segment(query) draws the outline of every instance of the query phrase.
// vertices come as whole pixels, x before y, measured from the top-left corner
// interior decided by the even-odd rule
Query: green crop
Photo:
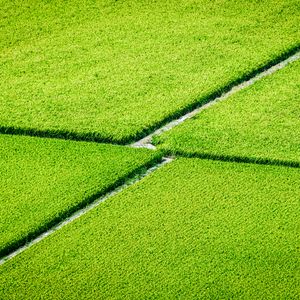
[[[96,1],[92,0],[70,1],[38,1],[1,1],[0,3],[0,63],[1,67],[0,82],[0,131],[8,133],[25,133],[33,135],[61,136],[82,139],[123,143],[138,138],[172,118],[208,100],[236,82],[240,81],[298,48],[300,41],[300,5],[298,0],[231,1],[189,0],[149,1]]]
[[[38,234],[52,225],[62,220],[76,210],[86,205],[97,197],[114,188],[142,168],[153,164],[160,159],[159,153],[143,149],[133,149],[124,147],[83,142],[79,142],[4,135],[0,135],[0,183],[1,189],[0,208],[0,257]]]
[[[88,213],[1,266],[0,271],[0,298],[11,299],[88,299],[155,299],[234,299],[296,299],[299,295],[299,214],[300,172],[297,168],[211,161],[181,158],[160,169]]]
[[[194,118],[182,124],[170,131],[154,138],[154,142],[167,152],[181,154],[187,156],[194,156],[271,163],[275,163],[300,166],[300,103],[299,99],[300,89],[300,62],[295,62],[274,74],[237,93],[226,100],[215,105],[200,113]]]

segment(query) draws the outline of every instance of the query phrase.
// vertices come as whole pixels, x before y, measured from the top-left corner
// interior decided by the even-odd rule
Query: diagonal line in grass
[[[1,207],[0,214],[0,257],[6,255],[34,238],[79,210],[85,207],[99,197],[113,190],[135,176],[144,172],[145,168],[149,168],[161,161],[161,152],[141,151],[135,151],[127,147],[82,142],[66,141],[51,139],[40,139],[29,137],[0,135],[0,178],[1,194],[0,203]]]
[[[263,66],[252,72],[230,83],[211,94],[197,100],[193,103],[169,115],[160,121],[149,127],[144,129],[138,133],[123,139],[106,138],[96,133],[82,133],[73,131],[55,130],[42,130],[35,128],[27,128],[11,126],[6,126],[0,125],[0,133],[5,134],[11,134],[31,136],[72,140],[81,141],[89,141],[102,143],[122,145],[131,144],[131,146],[138,148],[145,148],[152,149],[155,147],[151,144],[151,140],[154,135],[158,135],[173,128],[203,110],[220,101],[224,100],[234,93],[250,85],[264,77],[269,75],[284,67],[292,61],[299,59],[300,55],[300,45],[298,45],[267,63]]]
[[[300,141],[299,137],[300,115],[299,103],[300,61],[298,60],[272,75],[257,82],[247,89],[235,94],[226,101],[214,106],[170,131],[158,136],[154,140],[160,150],[164,150],[168,153],[178,154],[188,157],[201,157],[268,164],[279,164],[294,167],[300,167]]]
[[[172,0],[165,2],[132,1],[124,3],[102,1],[91,4],[90,0],[72,1],[67,4],[57,1],[43,2],[26,0],[21,6],[9,1],[3,2],[1,25],[0,59],[1,68],[0,123],[7,128],[46,131],[59,135],[63,133],[71,138],[82,139],[85,134],[87,139],[119,143],[137,138],[158,127],[169,118],[173,118],[205,99],[215,92],[227,87],[232,82],[242,78],[299,44],[299,4],[294,0],[281,1],[267,0],[257,2],[243,1]]]
[[[4,252],[3,250],[4,256],[0,254],[0,266],[16,256],[44,239],[63,227],[87,213],[108,199],[116,195],[121,192],[128,187],[138,182],[159,168],[166,164],[171,162],[174,158],[165,157],[161,159],[163,160],[156,162],[153,166],[153,162],[148,164],[126,176],[126,179],[122,179],[115,183],[114,188],[112,187],[101,193],[103,196],[98,195],[96,194],[91,197],[87,203],[83,203],[82,207],[78,207],[73,210],[70,210],[67,215],[66,215],[52,224],[47,224],[44,230],[37,231],[31,238],[27,237],[22,244],[20,240],[17,245],[11,247]]]
[[[156,147],[152,143],[152,138],[160,135],[167,131],[168,131],[184,122],[198,114],[202,111],[218,103],[227,99],[232,95],[252,85],[259,80],[267,76],[271,75],[277,71],[285,67],[289,64],[295,61],[300,59],[299,47],[295,48],[295,54],[292,50],[290,57],[283,56],[283,58],[286,57],[283,61],[281,61],[276,64],[269,67],[266,66],[261,72],[257,72],[254,76],[242,82],[232,86],[228,86],[228,90],[225,89],[222,94],[211,98],[211,100],[193,110],[188,112],[182,116],[177,119],[172,121],[157,129],[153,132],[139,140],[130,145],[135,148],[140,148],[155,149]],[[235,161],[240,161],[237,157]]]
[[[0,271],[0,298],[7,295],[13,299],[30,299],[41,296],[46,299],[72,298],[123,298],[125,294],[129,299],[176,299],[212,298],[233,299],[271,299],[275,298],[294,299],[299,293],[298,283],[299,267],[299,241],[298,237],[299,219],[299,198],[294,196],[299,194],[299,170],[284,167],[241,164],[193,159],[179,158],[104,203],[14,259],[1,266]]]

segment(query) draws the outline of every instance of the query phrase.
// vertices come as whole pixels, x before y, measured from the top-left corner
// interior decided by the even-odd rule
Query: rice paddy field
[[[7,287],[4,292],[15,297],[50,298],[59,298],[61,294],[70,299],[103,297],[104,298],[121,298],[125,295],[129,298],[139,299],[160,298],[228,298],[237,297],[252,299],[258,297],[271,299],[274,294],[283,299],[299,294],[297,282],[299,274],[299,249],[296,243],[299,233],[299,204],[294,194],[300,194],[300,174],[298,169],[282,167],[240,164],[181,158],[165,166],[122,193],[110,199],[94,210],[4,265],[0,270],[3,279],[2,284]],[[0,290],[0,296],[6,295]]]
[[[263,162],[283,163],[300,167],[300,62],[298,61],[272,75],[257,82],[250,87],[239,92],[228,99],[209,108],[194,118],[183,123],[169,132],[155,138],[157,144],[168,153],[174,154],[179,153],[186,156],[216,157],[239,160],[247,160]]]
[[[9,136],[1,135],[0,139],[1,143],[0,156],[1,175],[0,179],[1,189],[0,234],[0,253],[3,254],[25,242],[53,224],[65,218],[72,212],[85,205],[101,195],[115,187],[137,172],[137,170],[155,164],[160,158],[159,153],[144,149],[136,149],[111,145],[103,145],[94,143],[67,141],[51,139],[44,139],[20,136]]]
[[[131,141],[186,110],[207,100],[235,82],[240,81],[298,48],[300,37],[299,27],[300,19],[298,0],[236,1],[209,1],[179,0],[157,1],[81,1],[38,1],[26,0],[22,1],[1,1],[0,63],[1,67],[0,90],[0,127],[2,132],[29,133],[122,143]]]
[[[0,1],[0,299],[300,299],[300,289],[300,2],[295,0],[244,1],[236,0],[123,1],[98,0]],[[136,146],[137,141],[210,102],[214,103],[168,131],[164,130]],[[233,90],[232,94],[218,103],[213,101],[247,79],[266,74],[249,86]],[[282,69],[270,71],[278,62]]]

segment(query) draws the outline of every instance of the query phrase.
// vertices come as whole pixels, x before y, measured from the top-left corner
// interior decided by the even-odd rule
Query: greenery
[[[83,216],[3,265],[0,269],[0,298],[11,299],[33,299],[37,298],[54,299],[93,299],[97,298],[106,299],[173,299],[177,298],[188,299],[203,298],[210,299],[297,299],[299,295],[299,200],[295,195],[300,195],[300,169],[294,168],[223,162],[182,158],[165,166]]]
[[[299,299],[300,151],[299,129],[300,125],[300,62],[296,62],[208,109],[170,131],[153,138],[158,150],[136,149],[123,145],[135,141],[171,120],[215,98],[232,87],[300,50],[300,4],[299,0],[85,0],[0,0],[0,261],[0,299],[287,299]],[[110,198],[9,260],[4,261],[6,256],[118,186],[135,178],[162,160],[162,155],[181,156]]]
[[[21,0],[8,1],[0,0],[0,63],[1,67],[0,88],[0,131],[8,133],[22,133],[124,143],[142,136],[148,131],[185,111],[208,100],[235,82],[242,80],[299,47],[300,39],[300,4],[298,0],[228,1],[221,0],[211,1],[207,0],[129,1],[62,0],[44,1]]]
[[[5,254],[29,240],[54,224],[65,218],[73,212],[111,189],[124,182],[126,178],[136,174],[139,169],[152,165],[160,159],[159,153],[143,149],[138,150],[132,148],[83,142],[79,142],[4,135],[0,135],[0,183],[1,189],[0,208],[0,256]]]
[[[300,104],[299,100],[300,88],[300,62],[298,61],[277,72],[271,76],[258,81],[252,86],[241,91],[224,101],[201,112],[194,118],[185,122],[172,130],[160,136],[154,138],[155,143],[167,152],[189,156],[207,157],[234,160],[281,163],[288,165],[300,166],[300,141],[299,137],[300,119]]]

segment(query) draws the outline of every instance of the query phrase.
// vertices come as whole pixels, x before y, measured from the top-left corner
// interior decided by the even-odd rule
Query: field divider
[[[183,115],[176,119],[171,121],[163,126],[157,129],[145,137],[137,141],[130,144],[131,147],[136,148],[145,148],[153,150],[157,149],[152,143],[152,138],[155,136],[160,135],[167,131],[168,131],[184,122],[185,121],[192,118],[199,113],[204,110],[218,103],[227,99],[232,95],[252,85],[263,78],[268,76],[285,67],[289,64],[299,59],[300,59],[300,51],[299,51],[286,58],[282,61],[266,69],[259,73],[257,73],[251,78],[231,87],[228,91],[224,92],[219,96],[213,98],[208,102]]]
[[[160,161],[148,168],[143,172],[136,173],[130,177],[122,184],[118,186],[114,189],[101,196],[92,202],[88,204],[84,207],[76,211],[72,214],[63,220],[49,228],[25,244],[13,250],[1,258],[0,259],[0,266],[9,260],[15,257],[22,252],[41,241],[66,225],[77,219],[82,216],[113,196],[121,192],[132,185],[140,181],[144,178],[152,173],[159,168],[171,162],[174,159],[171,157],[163,157]]]
[[[217,91],[214,97],[209,97],[205,99],[206,103],[202,105],[199,102],[192,105],[197,106],[195,109],[184,114],[177,119],[171,121],[139,140],[130,144],[122,143],[126,146],[137,148],[145,148],[155,150],[156,148],[152,143],[153,136],[159,135],[177,126],[187,120],[193,117],[202,111],[228,98],[239,91],[250,86],[261,79],[274,73],[300,58],[300,53],[299,48],[289,51],[291,55],[287,57],[287,53],[281,56],[284,60],[270,67],[262,67],[260,72],[258,71],[252,72],[253,78],[249,75],[245,81],[237,80],[235,86],[233,82],[227,88],[223,89],[223,93]],[[144,166],[146,170],[144,173],[138,170],[127,178],[108,191],[102,196],[97,195],[98,198],[93,199],[89,202],[84,204],[84,207],[79,207],[74,211],[60,220],[32,236],[21,244],[9,250],[4,254],[0,256],[0,265],[9,260],[33,245],[37,243],[74,220],[78,218],[109,198],[122,191],[133,184],[139,181],[163,165],[173,160],[173,157],[165,157],[160,162],[156,162],[153,166]],[[222,156],[210,154],[190,154],[178,152],[172,153],[168,151],[164,151],[165,156],[172,155],[187,157],[196,157],[206,159],[218,160],[236,162],[275,165],[280,165],[300,168],[299,162],[294,162],[264,159],[258,159],[246,157],[228,156]],[[0,127],[0,133],[28,135],[58,138],[57,133],[61,139],[70,139],[85,140],[84,136],[65,136],[65,132],[56,132],[51,136],[47,136],[47,132],[40,132],[36,135],[34,131],[29,132],[19,129],[15,133],[13,128]],[[95,140],[95,136],[91,135],[89,140],[98,142],[109,143],[103,139]],[[273,63],[279,61],[278,57]],[[273,62],[269,62],[269,65]]]
[[[174,151],[164,150],[164,155],[174,158],[178,157],[191,158],[196,158],[210,160],[226,162],[239,163],[257,164],[262,165],[266,165],[281,166],[293,168],[300,168],[300,162],[294,161],[289,161],[276,159],[260,158],[249,157],[245,156],[229,155],[222,155],[206,153],[187,153],[183,151]]]
[[[285,51],[274,58],[267,61],[260,66],[248,72],[222,86],[218,87],[215,91],[196,99],[182,108],[174,111],[157,122],[130,135],[120,138],[116,138],[112,136],[105,136],[97,132],[78,132],[73,130],[61,129],[45,129],[17,126],[0,125],[0,134],[21,135],[48,138],[82,141],[87,141],[99,143],[122,145],[131,146],[138,148],[143,148],[154,149],[154,145],[150,145],[152,137],[165,131],[169,130],[203,110],[218,102],[227,98],[232,94],[244,88],[284,67],[289,63],[300,58],[300,43],[296,45]]]

